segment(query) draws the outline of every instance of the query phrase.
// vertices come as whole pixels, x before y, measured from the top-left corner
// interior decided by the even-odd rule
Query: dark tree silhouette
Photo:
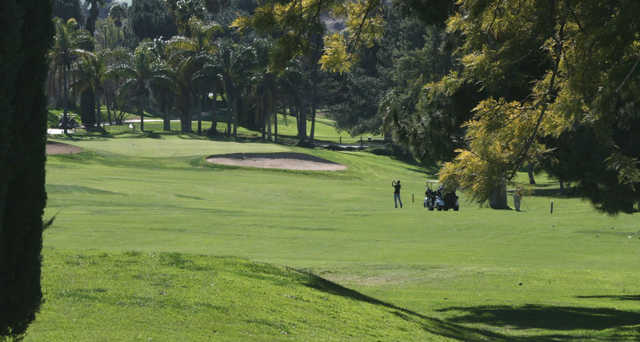
[[[0,4],[0,21],[6,25],[5,30],[0,37],[0,121],[0,336],[20,336],[34,319],[42,300],[40,277],[43,222],[42,217],[46,201],[45,183],[46,103],[44,88],[47,71],[46,54],[51,42],[53,31],[51,16],[51,2],[39,0],[2,0]]]

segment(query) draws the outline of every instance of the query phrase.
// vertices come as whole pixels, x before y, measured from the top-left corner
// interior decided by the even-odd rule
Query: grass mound
[[[115,254],[96,252],[75,252],[47,249],[45,253],[43,279],[46,301],[36,322],[30,329],[26,341],[267,341],[422,340],[437,338],[423,329],[421,319],[399,308],[393,307],[313,275],[291,269],[229,257],[198,256],[175,253],[151,253],[128,252]]]

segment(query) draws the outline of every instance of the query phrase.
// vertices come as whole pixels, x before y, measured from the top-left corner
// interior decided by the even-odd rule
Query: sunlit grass
[[[640,248],[640,228],[636,215],[607,216],[596,212],[588,202],[547,191],[548,197],[525,195],[522,212],[482,209],[462,195],[461,212],[428,212],[421,205],[425,180],[436,178],[417,167],[386,157],[360,152],[338,152],[250,142],[215,141],[191,135],[163,134],[150,138],[128,133],[106,138],[93,136],[63,141],[86,148],[86,152],[70,156],[49,156],[47,166],[48,216],[57,215],[54,225],[45,233],[44,307],[26,340],[31,341],[230,340],[383,340],[426,340],[453,338],[466,341],[633,340],[640,338],[640,279],[636,262]],[[282,150],[309,153],[348,166],[341,172],[310,172],[267,170],[214,166],[203,161],[210,154],[256,151],[273,152]],[[308,271],[346,287],[327,291],[308,285],[310,277],[285,267]],[[405,209],[393,209],[391,179],[402,179]],[[557,190],[558,185],[541,174],[534,190]],[[556,205],[553,215],[548,211],[551,200]],[[520,174],[518,182],[527,182],[526,174]]]

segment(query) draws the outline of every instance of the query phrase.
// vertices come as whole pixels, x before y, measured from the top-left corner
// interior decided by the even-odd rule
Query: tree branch
[[[630,77],[634,72],[640,63],[640,58],[637,59],[639,60],[637,60],[632,68],[623,80],[621,84],[616,88],[615,92],[618,93],[628,80]]]
[[[549,98],[554,90],[560,63],[562,59],[563,52],[564,31],[566,23],[566,14],[562,19],[558,33],[556,40],[556,56],[552,76],[547,91],[544,96],[542,104],[542,108],[532,133],[525,143],[524,148],[517,156],[514,163],[512,165],[512,169],[506,180],[509,180],[513,178],[526,159],[528,153],[534,141],[538,135],[539,128],[547,111],[549,105],[552,100]]]

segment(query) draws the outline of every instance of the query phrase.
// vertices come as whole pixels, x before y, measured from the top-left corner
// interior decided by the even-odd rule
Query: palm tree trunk
[[[64,96],[63,117],[63,126],[64,134],[68,136],[68,132],[67,128],[69,119],[68,116],[68,108],[69,104],[68,95],[68,82],[67,75],[68,67],[65,65],[63,68],[63,77],[64,87],[63,85],[64,91]]]
[[[141,105],[138,110],[139,110],[140,122],[140,131],[143,132],[144,130],[144,117],[143,112],[144,114],[143,106]]]
[[[217,97],[217,96],[215,92],[213,92],[213,98],[211,104],[211,111],[210,109],[211,115],[211,124],[210,135],[215,136],[213,135],[217,135],[216,107]]]
[[[266,128],[267,122],[265,113],[264,108],[264,100],[263,96],[260,96],[256,104],[256,109],[258,117],[261,122],[261,127],[262,141],[266,140]]]
[[[270,142],[272,139],[272,129],[273,113],[271,113],[268,118],[267,123],[267,137]]]
[[[201,106],[200,111],[198,114],[198,135],[202,135],[202,113],[204,112],[206,105],[206,95],[203,95],[201,101]]]
[[[226,134],[228,138],[229,137],[231,136],[232,126],[232,116],[234,115],[233,110],[233,105],[229,95],[227,93],[227,111],[226,115],[227,125],[227,130]]]
[[[233,109],[234,117],[233,134],[234,138],[238,139],[237,138],[237,131],[239,120],[239,110],[238,101],[234,95],[233,105],[234,111]]]
[[[167,105],[165,100],[161,100],[161,109],[163,112],[163,130],[166,131],[170,131],[170,121],[169,114],[167,109]]]
[[[102,120],[101,111],[100,100],[99,96],[96,91],[95,94],[95,101],[96,109],[95,120],[97,124],[98,127],[101,127]]]
[[[274,113],[274,142],[277,143],[278,141],[278,112]]]
[[[111,106],[111,101],[109,97],[105,91],[105,106],[107,110],[108,117],[108,121],[109,125],[112,125],[113,123],[112,119]]]

